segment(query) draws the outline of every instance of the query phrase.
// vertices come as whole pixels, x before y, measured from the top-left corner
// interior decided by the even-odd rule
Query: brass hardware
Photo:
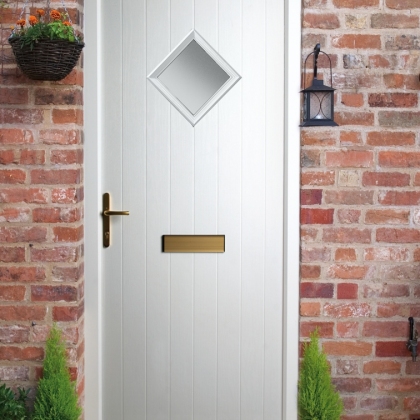
[[[225,252],[225,235],[163,235],[163,252],[170,253],[221,253]]]
[[[129,215],[129,211],[115,211],[109,210],[110,206],[110,193],[103,193],[103,209],[102,213],[103,221],[103,246],[106,248],[110,246],[110,216],[118,216]]]

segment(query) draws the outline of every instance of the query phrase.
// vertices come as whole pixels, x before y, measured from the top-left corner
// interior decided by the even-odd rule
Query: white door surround
[[[85,340],[86,344],[85,361],[86,388],[85,393],[85,417],[90,420],[101,420],[101,352],[101,321],[100,317],[101,301],[101,263],[100,259],[101,239],[101,198],[103,193],[99,174],[101,173],[100,112],[102,91],[98,88],[101,84],[101,31],[112,31],[112,28],[102,28],[102,8],[107,6],[103,0],[91,0],[85,4],[85,29],[86,48],[84,53],[85,67],[85,198],[85,240],[86,246],[85,279]],[[286,145],[284,166],[285,170],[284,231],[284,333],[283,341],[285,347],[283,361],[283,420],[297,419],[297,382],[298,378],[299,308],[299,193],[300,153],[299,130],[300,104],[300,34],[301,22],[300,3],[289,0],[284,0],[285,18],[285,86],[284,107],[285,131],[284,136]]]

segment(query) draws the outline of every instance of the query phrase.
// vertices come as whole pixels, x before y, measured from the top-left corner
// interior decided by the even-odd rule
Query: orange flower
[[[32,26],[34,26],[37,22],[38,24],[38,20],[35,16],[31,15],[28,20],[29,20],[29,24]]]
[[[60,20],[61,18],[61,13],[59,11],[55,10],[51,10],[50,15],[50,17],[54,20]]]
[[[63,25],[68,26],[72,26],[72,25],[69,21],[65,21],[64,20]]]
[[[37,9],[37,13],[40,17],[45,15],[45,11],[41,9]]]

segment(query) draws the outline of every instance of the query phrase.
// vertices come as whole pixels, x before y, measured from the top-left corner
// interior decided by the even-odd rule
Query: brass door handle
[[[103,209],[102,213],[103,219],[103,246],[106,248],[110,246],[110,241],[111,237],[110,230],[110,216],[124,216],[129,215],[129,211],[117,211],[109,210],[110,206],[110,193],[103,193]]]

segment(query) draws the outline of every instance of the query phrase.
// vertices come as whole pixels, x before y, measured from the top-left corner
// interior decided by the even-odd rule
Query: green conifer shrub
[[[46,353],[43,365],[43,378],[40,379],[34,405],[33,420],[78,420],[81,414],[81,409],[78,404],[78,398],[76,390],[76,384],[72,382],[68,371],[66,354],[61,331],[54,325],[49,334],[46,344]]]
[[[304,344],[304,354],[300,369],[298,405],[300,420],[339,420],[340,416],[343,411],[343,405],[340,396],[332,384],[329,367],[325,353],[319,349],[319,335],[317,329],[310,336],[310,342]]]

